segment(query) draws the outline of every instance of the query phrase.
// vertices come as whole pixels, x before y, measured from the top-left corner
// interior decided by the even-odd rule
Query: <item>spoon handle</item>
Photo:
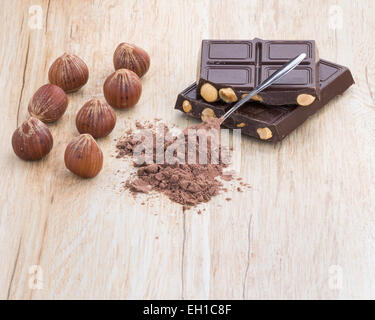
[[[255,88],[244,98],[239,101],[229,110],[221,117],[222,122],[227,118],[235,111],[248,101],[254,96],[284,76],[292,70],[298,65],[305,59],[306,55],[305,53],[302,53],[296,57],[288,62],[279,69]]]

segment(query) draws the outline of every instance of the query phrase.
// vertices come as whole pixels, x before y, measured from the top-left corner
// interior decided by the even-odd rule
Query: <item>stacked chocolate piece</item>
[[[301,53],[306,53],[306,58],[293,70],[274,84],[252,98],[252,102],[246,104],[236,111],[224,121],[223,125],[229,128],[241,128],[244,134],[263,140],[272,141],[280,141],[291,132],[335,97],[341,94],[354,83],[350,70],[345,67],[319,58],[314,41],[266,41],[256,38],[250,41],[234,40],[206,40],[202,41],[197,83],[192,84],[178,95],[175,108],[195,118],[220,117],[238,101],[283,65]]]

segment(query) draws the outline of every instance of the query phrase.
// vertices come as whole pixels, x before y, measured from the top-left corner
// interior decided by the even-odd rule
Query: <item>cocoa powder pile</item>
[[[217,195],[224,189],[223,184],[218,178],[228,181],[232,179],[232,175],[224,174],[223,169],[227,167],[228,159],[223,158],[222,148],[220,144],[220,123],[218,119],[210,119],[204,122],[187,128],[179,135],[170,141],[164,141],[163,156],[165,161],[168,146],[174,144],[179,147],[183,144],[182,149],[184,152],[178,156],[176,152],[173,154],[175,157],[175,163],[156,163],[156,140],[163,139],[170,133],[170,129],[162,123],[162,132],[156,132],[155,126],[149,123],[143,124],[136,122],[137,129],[148,129],[152,131],[152,157],[151,161],[139,163],[134,155],[135,150],[145,139],[136,139],[136,133],[129,129],[124,136],[118,140],[116,147],[117,153],[117,158],[122,158],[132,156],[134,161],[133,165],[138,168],[136,175],[132,177],[125,182],[125,187],[135,194],[138,193],[148,193],[152,191],[160,192],[169,197],[172,201],[189,206],[194,206],[200,203],[209,201],[212,197]],[[192,139],[197,162],[192,163],[188,161],[190,146],[187,142],[189,138],[189,133],[192,129],[199,132],[204,135],[207,131],[207,162],[201,163],[198,152],[200,139],[193,134]],[[213,150],[216,151],[216,161],[212,161]],[[145,152],[141,154],[146,160]],[[215,131],[217,135],[211,135]]]

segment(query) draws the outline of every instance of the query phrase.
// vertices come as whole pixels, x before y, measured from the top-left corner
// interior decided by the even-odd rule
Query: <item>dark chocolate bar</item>
[[[320,90],[321,96],[320,100],[315,100],[310,106],[306,107],[293,105],[281,106],[274,106],[266,105],[256,102],[249,102],[233,113],[229,118],[224,121],[223,126],[230,128],[241,128],[243,134],[260,139],[270,141],[280,141],[296,128],[302,124],[307,118],[315,113],[336,96],[341,94],[351,86],[354,82],[353,78],[349,69],[343,66],[332,63],[325,60],[319,60]],[[222,101],[218,101],[214,103],[206,103],[197,93],[197,85],[194,83],[178,95],[175,108],[184,112],[187,114],[196,118],[204,118],[210,116],[221,117],[231,106]]]
[[[267,41],[256,38],[252,40],[203,40],[201,50],[197,84],[200,95],[208,102],[214,102],[220,99],[228,103],[235,102],[262,82],[286,63],[301,53],[306,53],[306,58],[294,69],[281,79],[258,95],[254,97],[254,100],[270,105],[282,105],[297,104],[306,106],[311,104],[316,99],[320,99],[318,56],[314,40],[304,41]]]

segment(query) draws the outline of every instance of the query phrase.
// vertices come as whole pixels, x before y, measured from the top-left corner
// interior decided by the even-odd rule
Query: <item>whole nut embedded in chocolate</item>
[[[182,107],[184,111],[185,112],[187,113],[191,111],[192,109],[192,107],[189,101],[188,100],[184,100],[182,106]]]
[[[219,95],[221,99],[222,100],[227,103],[232,103],[237,101],[238,99],[233,89],[231,88],[223,88],[219,90]]]
[[[201,117],[202,121],[205,121],[210,118],[216,118],[216,116],[214,112],[211,108],[205,108],[202,112]]]
[[[206,84],[203,84],[200,90],[200,94],[205,101],[208,102],[213,102],[217,101],[218,97],[218,91],[214,86],[209,83],[204,83]]]
[[[262,97],[261,96],[257,94],[258,95],[254,95],[251,99],[251,100],[259,102],[263,102],[264,101]]]
[[[258,95],[254,95],[251,99],[251,100],[259,102],[264,102],[263,98],[259,95],[257,94]],[[248,94],[246,93],[242,94],[241,97],[242,99],[246,97]]]
[[[264,140],[268,140],[268,139],[272,138],[272,131],[267,127],[263,128],[258,128],[257,130],[258,136],[259,134],[260,139]]]
[[[315,101],[316,97],[308,94],[301,94],[297,96],[297,103],[301,106],[307,106],[311,104]]]
[[[245,127],[245,123],[244,122],[240,122],[242,123],[238,123],[236,126],[239,128],[241,128]]]

